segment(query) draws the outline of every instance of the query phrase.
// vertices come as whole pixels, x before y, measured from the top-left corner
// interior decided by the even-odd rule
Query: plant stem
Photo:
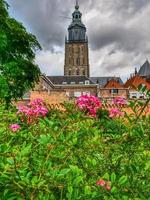
[[[147,107],[150,102],[150,98],[149,97],[145,104],[141,110],[139,114],[135,120],[136,123],[144,111],[146,107]]]

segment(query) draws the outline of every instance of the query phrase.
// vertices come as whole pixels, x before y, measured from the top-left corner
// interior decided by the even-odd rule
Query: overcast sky
[[[82,19],[87,28],[87,32],[89,39],[89,44],[90,66],[91,76],[120,76],[124,79],[134,72],[135,67],[139,68],[145,61],[145,60],[150,58],[150,0],[79,0],[80,10],[83,14]],[[42,72],[48,75],[63,75],[64,61],[64,55],[65,35],[67,35],[67,28],[71,21],[71,20],[63,17],[71,17],[71,14],[74,10],[75,0],[7,0],[10,6],[10,12],[11,16],[15,17],[18,21],[22,22],[29,32],[35,34],[42,46],[43,50],[36,55],[36,61],[39,65]]]

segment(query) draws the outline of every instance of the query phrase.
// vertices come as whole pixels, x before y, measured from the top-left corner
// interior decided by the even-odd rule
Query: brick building
[[[129,98],[134,99],[145,99],[148,97],[145,94],[140,91],[139,92],[139,87],[142,86],[146,86],[149,91],[150,89],[150,83],[143,77],[138,74],[135,74],[135,75],[129,78],[124,85],[124,87],[128,88],[129,92]]]
[[[97,85],[87,77],[83,76],[51,76],[41,75],[39,83],[36,85],[33,91],[31,91],[29,96],[30,100],[32,100],[39,97],[43,99],[47,102],[52,104],[55,103],[61,103],[65,101],[67,101],[80,96],[83,95],[87,94],[97,96]]]
[[[106,83],[104,87],[100,88],[99,88],[98,92],[98,96],[102,98],[103,99],[111,100],[116,97],[120,97],[120,96],[126,99],[128,98],[128,88],[125,88],[124,85],[119,82],[119,80],[113,79],[110,80]]]
[[[121,95],[126,97],[126,90],[122,86],[123,83],[120,77],[90,77],[89,56],[88,42],[88,38],[86,34],[86,28],[82,21],[82,14],[79,10],[79,6],[76,0],[75,10],[72,15],[72,21],[68,28],[68,35],[65,41],[65,51],[64,72],[64,76],[53,76],[41,75],[39,83],[35,87],[34,91],[31,91],[29,97],[31,100],[40,96],[50,102],[48,103],[55,102],[60,103],[64,100],[65,101],[81,95],[88,94],[94,95],[99,97],[108,99]],[[112,83],[111,87],[108,87],[107,82],[112,80],[114,82],[114,86]]]
[[[149,91],[150,89],[150,64],[148,60],[146,60],[146,61],[140,68],[138,72],[137,69],[135,69],[135,73],[131,75],[129,79],[128,79],[124,85],[124,87],[128,88],[129,92],[129,98],[132,99],[145,99],[148,97],[145,94],[140,91],[139,92],[139,87],[142,86],[146,86]]]

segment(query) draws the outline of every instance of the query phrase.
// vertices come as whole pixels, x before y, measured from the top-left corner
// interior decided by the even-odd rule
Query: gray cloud
[[[88,31],[90,51],[91,71],[93,75],[97,74],[102,75],[109,73],[117,73],[118,70],[121,74],[125,74],[125,69],[127,75],[137,64],[138,68],[150,54],[150,46],[149,42],[150,36],[150,25],[149,27],[150,19],[149,20],[150,12],[150,1],[146,0],[79,0],[80,4],[80,9],[83,14],[83,21],[86,26]],[[24,0],[7,0],[11,7],[11,11],[12,15],[25,24],[29,30],[37,36],[45,51],[49,51],[50,54],[54,54],[62,52],[62,58],[63,56],[64,42],[65,34],[67,34],[67,28],[71,20],[62,17],[70,17],[74,9],[74,1],[70,0]],[[53,64],[55,59],[50,59]]]

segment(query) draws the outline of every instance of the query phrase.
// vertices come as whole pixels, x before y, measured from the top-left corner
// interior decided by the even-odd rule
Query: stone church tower
[[[68,28],[68,38],[66,38],[65,45],[65,56],[64,75],[67,76],[74,76],[72,75],[81,76],[85,76],[89,77],[90,76],[89,65],[88,46],[88,39],[86,35],[86,28],[81,19],[82,15],[82,14],[79,10],[79,6],[77,1],[76,0],[75,10],[72,15],[72,22]]]

